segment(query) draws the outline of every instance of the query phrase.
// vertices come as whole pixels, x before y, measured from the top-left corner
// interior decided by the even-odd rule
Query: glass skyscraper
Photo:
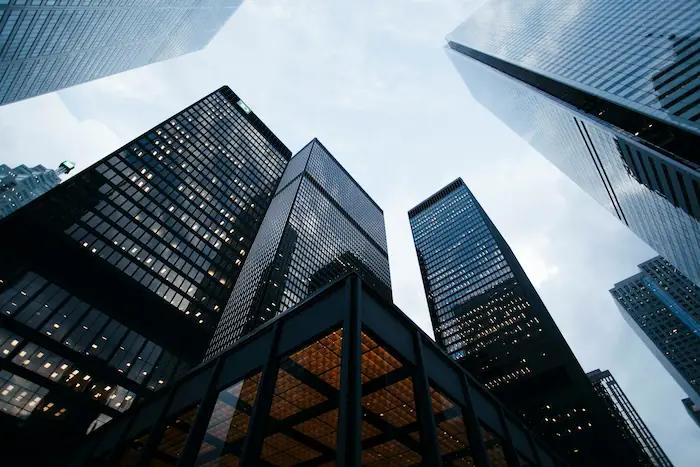
[[[199,363],[250,249],[291,153],[229,88],[223,87],[183,110],[9,216],[0,225],[0,309],[0,430],[5,440],[16,440],[17,447],[49,431],[83,431],[121,413],[143,396],[166,385],[176,375]],[[45,437],[48,445],[56,436]]]
[[[0,105],[71,86],[201,49],[206,46],[243,0],[104,0],[98,1],[56,0],[0,0]]]
[[[589,381],[534,288],[506,242],[462,180],[457,179],[409,211],[409,216],[436,341],[455,359],[513,410],[523,417],[527,424],[564,453],[571,464],[579,465],[630,465],[628,447],[593,391]]]
[[[697,150],[700,134],[700,10],[694,0],[653,1],[557,0],[492,0],[448,36],[448,54],[473,96],[646,242],[696,282],[700,284],[700,158]]]
[[[641,272],[615,285],[611,292],[624,318],[671,375],[687,394],[695,406],[700,406],[700,288],[694,284],[677,269],[662,257],[656,257],[639,265]]]
[[[355,271],[386,298],[391,299],[391,287],[383,211],[379,207],[318,140],[314,139],[292,158],[284,174],[232,293],[207,354],[208,359],[214,357],[242,336],[253,331],[264,322],[298,303],[323,286],[349,272]]]
[[[13,168],[0,163],[0,219],[8,215],[49,190],[60,183],[60,175],[69,173],[75,166],[71,161],[63,161],[57,169],[48,169],[41,165],[29,168],[24,164]]]
[[[645,454],[637,460],[640,465],[658,467],[672,467],[672,464],[661,447],[608,369],[603,371],[598,369],[587,373],[595,391],[605,404],[621,430],[641,448],[639,452]]]

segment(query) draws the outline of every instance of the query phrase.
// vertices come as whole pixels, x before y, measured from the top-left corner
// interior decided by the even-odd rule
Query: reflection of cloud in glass
[[[553,0],[495,0],[488,3],[448,36],[450,40],[562,81],[586,91],[592,92],[625,106],[700,132],[700,82],[696,57],[700,52],[695,43],[700,35],[700,10],[694,0],[676,0],[672,2],[638,1],[576,0],[564,2]],[[661,81],[665,86],[660,94],[657,87]]]

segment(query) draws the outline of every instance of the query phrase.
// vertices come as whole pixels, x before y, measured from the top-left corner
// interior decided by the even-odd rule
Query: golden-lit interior
[[[507,467],[507,463],[503,446],[503,442],[500,437],[499,437],[488,428],[482,425],[481,428],[482,434],[489,459],[492,467]]]
[[[474,466],[474,462],[469,449],[469,443],[462,413],[462,409],[449,398],[440,392],[431,387],[430,390],[432,410],[434,414],[438,445],[440,454],[445,465],[462,466]]]
[[[282,361],[277,376],[267,429],[267,435],[263,443],[261,457],[265,461],[275,465],[286,466],[314,460],[321,464],[334,463],[338,414],[338,393],[340,385],[340,370],[342,339],[342,330],[337,330],[323,338],[310,344]]]
[[[197,413],[198,404],[183,411],[168,423],[150,465],[155,467],[168,466],[174,465],[181,455],[191,426]]]

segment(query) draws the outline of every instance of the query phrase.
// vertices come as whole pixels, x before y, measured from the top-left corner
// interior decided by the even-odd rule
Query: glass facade
[[[624,465],[624,444],[594,394],[588,380],[538,295],[507,244],[462,180],[458,178],[408,212],[436,340],[448,354],[462,365],[509,407],[520,414],[532,429],[565,451],[570,462],[579,465],[600,465],[602,461],[597,446],[607,441],[611,454],[619,456]]]
[[[75,166],[65,161],[57,170],[48,169],[40,165],[30,168],[25,165],[21,165],[13,168],[0,163],[0,220],[60,183],[60,174],[67,173]]]
[[[71,86],[201,49],[203,49],[240,5],[240,0],[11,0],[0,0],[0,105]]]
[[[684,390],[696,406],[700,404],[700,287],[695,285],[677,269],[662,257],[657,257],[639,265],[641,272],[619,283],[610,291],[617,303],[622,315],[667,370]]]
[[[640,447],[644,455],[637,460],[639,465],[659,467],[672,467],[672,464],[623,391],[609,370],[595,370],[587,374],[597,394],[604,402],[622,430]]]
[[[693,280],[700,284],[700,161],[694,149],[700,136],[700,103],[699,56],[700,12],[693,1],[676,0],[662,4],[649,1],[612,3],[601,0],[569,1],[565,9],[554,0],[496,0],[489,3],[448,36],[448,54],[474,97],[639,236]]]
[[[637,112],[642,112],[685,128],[700,136],[700,42],[700,13],[694,0],[671,0],[661,4],[652,0],[626,0],[614,2],[603,0],[572,0],[563,7],[557,0],[491,0],[451,34],[448,39],[505,61],[525,67],[537,73],[570,83],[584,91],[604,97]]]
[[[260,228],[260,232],[251,248],[249,257],[242,270],[208,352],[208,359],[224,350],[243,335],[252,331],[265,321],[290,308],[330,282],[351,271],[355,271],[387,297],[391,298],[391,288],[383,212],[322,145],[319,141],[313,140],[291,159]]]
[[[490,467],[537,464],[546,467],[560,465],[559,458],[498,403],[496,399],[447,356],[402,313],[373,289],[354,275],[332,284],[272,322],[265,323],[220,355],[179,380],[171,390],[172,398],[160,392],[136,409],[86,437],[78,438],[66,453],[65,465],[102,465],[120,459],[145,465],[204,465],[210,466],[237,465],[375,465],[444,465]],[[174,447],[164,451],[159,447],[165,445]],[[172,422],[180,417],[185,423]]]
[[[3,372],[0,411],[15,417],[0,419],[0,430],[26,440],[22,433],[40,433],[45,430],[86,431],[128,409],[139,398],[170,383],[174,377],[200,362],[291,154],[255,115],[242,109],[239,98],[225,86],[183,110],[0,222],[0,242],[13,247],[0,250],[0,368]],[[13,392],[20,387],[28,387],[15,402]],[[12,424],[23,418],[24,432]]]

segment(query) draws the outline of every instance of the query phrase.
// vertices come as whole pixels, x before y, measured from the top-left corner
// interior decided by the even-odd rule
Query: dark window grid
[[[8,283],[0,296],[0,299],[5,298],[5,302],[0,302],[4,309],[3,314],[12,316],[16,314],[18,310],[16,309],[35,296],[48,285],[47,281],[41,277],[33,273],[28,273],[25,280],[23,277],[16,285]],[[11,308],[4,308],[6,307],[13,307]]]
[[[484,222],[480,225],[470,226],[462,226],[466,230],[462,234],[456,226],[448,227],[444,234],[436,237],[427,238],[428,242],[417,245],[417,248],[423,257],[425,262],[429,264],[433,264],[441,262],[445,260],[449,261],[455,250],[471,251],[478,248],[483,239],[488,239],[492,234]]]
[[[264,147],[251,141],[252,136],[250,132],[250,127],[244,127],[240,125],[224,124],[221,121],[215,122],[210,119],[203,118],[200,114],[196,118],[206,120],[213,125],[206,129],[198,129],[199,133],[196,135],[199,139],[210,138],[203,142],[208,145],[213,135],[217,140],[230,141],[236,144],[236,148],[241,152],[243,152],[249,156],[248,160],[259,158],[259,152],[268,155],[271,151],[279,162],[282,158],[277,150],[271,147]],[[187,132],[179,130],[181,136],[175,136],[177,142],[184,143],[183,135],[187,141],[191,137]],[[248,137],[247,141],[235,133],[241,131],[246,133]],[[197,131],[192,128],[191,131]],[[231,144],[228,142],[227,147]],[[266,172],[260,171],[264,174]]]
[[[456,261],[452,263],[447,267],[441,267],[442,272],[439,277],[439,283],[436,278],[432,280],[428,279],[431,295],[435,296],[446,288],[452,287],[453,283],[457,281],[470,280],[474,278],[479,274],[494,272],[495,270],[509,268],[500,250],[491,251],[475,260],[469,255],[460,256],[460,261]],[[469,263],[470,268],[464,266]]]
[[[500,265],[504,258],[501,251],[494,242],[491,249],[486,250],[482,249],[475,254],[464,248],[460,248],[449,256],[442,262],[438,262],[431,265],[424,261],[423,264],[429,269],[434,270],[429,274],[425,275],[431,290],[439,290],[458,272],[460,276],[464,278],[471,277],[487,268]],[[469,266],[465,267],[465,260],[468,260]]]
[[[141,213],[144,217],[150,217],[145,213],[148,211],[155,208],[159,208],[163,205],[152,202],[154,200],[150,200],[151,205],[145,205],[145,207],[133,206],[130,208],[136,207],[140,209]],[[129,201],[124,200],[124,204],[120,203],[111,202],[110,204],[114,207],[124,208],[125,205],[130,205]],[[154,221],[159,223],[163,221],[162,219],[150,218]],[[132,216],[128,212],[125,217],[129,220]],[[209,240],[203,238],[203,235],[201,239],[209,244]],[[168,229],[168,232],[174,233],[174,229]],[[185,239],[184,244],[186,245],[191,242],[186,241]],[[213,236],[218,236],[212,232]],[[181,241],[183,240],[180,236]],[[115,201],[119,201],[118,199]],[[180,219],[180,217],[177,218]]]
[[[127,390],[117,384],[97,380],[91,375],[78,367],[74,362],[47,350],[30,342],[25,351],[18,353],[12,364],[32,372],[36,384],[53,385],[58,385],[66,387],[77,393],[89,396],[91,400],[113,408],[112,398],[106,393],[104,397],[100,397],[96,394],[108,387],[112,390],[112,395],[120,389],[131,404],[136,394]],[[39,363],[35,365],[32,359]],[[120,411],[126,410],[127,406]],[[44,365],[49,362],[49,366]]]
[[[34,324],[29,320],[23,323],[35,330],[47,334],[46,329],[54,329],[54,326],[48,326],[49,321],[54,321],[54,325],[61,320],[54,319],[60,315],[66,317],[62,314],[66,312],[65,307],[72,300],[78,300],[69,295],[67,299],[56,305],[55,309],[51,310],[40,322]],[[81,318],[85,316],[89,311],[89,305],[82,302],[81,303],[85,306],[83,311],[79,312],[80,316],[76,318],[72,328],[73,330],[81,322]],[[103,332],[110,323],[117,323],[113,320],[111,320],[106,322],[105,326],[102,329]],[[55,337],[54,340],[63,341],[59,337]],[[33,297],[37,301],[40,297],[37,295]],[[108,355],[104,360],[109,360],[110,356]],[[92,352],[88,351],[87,354],[95,354]],[[44,308],[42,303],[39,308]],[[97,309],[95,312],[100,313]],[[104,332],[100,333],[97,334],[104,334]]]
[[[526,314],[532,308],[526,305],[524,301],[516,298],[511,304],[491,303],[485,307],[471,308],[442,323],[438,329],[443,339],[447,339],[456,332],[469,328],[478,334],[483,330],[491,328],[495,325],[500,325],[504,323],[516,324],[522,321],[527,321],[534,319],[533,323],[539,323],[539,320]]]
[[[141,267],[141,264],[131,260],[130,256],[126,256],[119,250],[114,249],[109,243],[102,242],[103,246],[114,250],[112,254],[118,256],[119,261],[114,260],[113,264],[121,270],[126,271],[131,267],[135,271],[138,269],[144,273],[150,279],[138,281],[145,287],[149,288],[154,292],[158,290],[158,286],[154,286],[155,283],[160,284],[160,286],[170,290],[176,294],[174,298],[170,303],[184,311],[184,307],[189,306],[197,302],[184,298],[179,292],[181,288],[176,289],[169,287],[169,283],[165,282],[163,275],[153,273],[150,268]],[[96,241],[100,241],[92,233],[87,233],[82,240],[83,246],[86,242],[89,245]],[[210,313],[206,308],[200,307],[200,311],[204,312],[205,314]],[[162,290],[164,295],[168,290]],[[126,242],[131,240],[124,240]]]
[[[111,251],[110,256],[117,254],[119,258],[127,260],[127,264],[133,265],[143,271],[153,279],[155,279],[160,283],[169,285],[173,290],[182,291],[182,288],[174,286],[175,278],[171,281],[158,272],[163,269],[163,264],[169,266],[168,272],[174,271],[184,278],[189,276],[183,272],[181,268],[176,268],[173,263],[169,262],[165,263],[161,260],[154,261],[154,266],[146,266],[142,260],[135,261],[132,256],[142,251],[146,251],[148,255],[157,258],[160,256],[151,249],[147,247],[147,242],[139,242],[140,238],[135,236],[126,238],[121,244],[119,249],[114,247],[114,239],[105,237],[95,230],[87,230],[87,233],[78,239],[78,234],[74,237],[81,245],[89,249],[99,238],[102,242],[103,248]],[[112,227],[116,229],[120,228],[118,224],[112,223],[103,218],[103,222],[109,222]],[[118,268],[125,272],[127,265],[116,264]],[[84,222],[78,222],[77,225],[90,229]],[[132,254],[133,245],[138,245],[139,250]],[[125,230],[120,230],[125,236],[130,234]],[[126,243],[127,253],[121,249]],[[193,297],[186,289],[183,293]],[[102,249],[96,250],[94,253],[99,253]],[[158,271],[154,271],[153,267],[157,267]],[[75,233],[79,234],[79,230]],[[194,264],[190,265],[194,268]]]
[[[435,220],[429,227],[425,226],[412,226],[412,230],[415,234],[416,238],[416,244],[424,248],[432,248],[431,240],[454,237],[456,234],[460,237],[465,236],[466,232],[482,228],[485,224],[476,211],[472,210],[464,210],[451,214],[450,217],[443,217],[439,220]],[[461,227],[460,231],[455,230],[457,226]]]
[[[497,259],[502,255],[500,251],[496,251],[476,257],[469,255],[460,256],[459,260],[450,265],[452,276],[443,281],[440,286],[434,286],[429,283],[428,289],[431,295],[435,300],[439,300],[448,296],[453,291],[455,291],[455,283],[459,282],[462,288],[469,289],[474,287],[480,281],[485,279],[490,275],[496,272],[511,269],[504,260]],[[466,263],[470,265],[469,269],[465,271],[460,270],[460,267],[465,267]],[[492,258],[488,255],[499,255]],[[481,273],[481,277],[476,275]]]
[[[497,276],[511,271],[504,260],[500,267],[486,268],[480,273],[482,277],[471,277],[467,278],[463,277],[459,273],[455,273],[454,280],[442,287],[438,289],[429,288],[429,295],[436,305],[445,299],[450,297],[454,292],[463,290],[470,291],[490,282],[489,277]]]
[[[514,276],[510,270],[505,270],[503,271],[499,271],[487,280],[479,281],[477,288],[467,289],[459,289],[439,301],[433,301],[435,308],[439,308],[447,304],[455,303],[458,300],[465,300],[476,296],[514,277]]]

